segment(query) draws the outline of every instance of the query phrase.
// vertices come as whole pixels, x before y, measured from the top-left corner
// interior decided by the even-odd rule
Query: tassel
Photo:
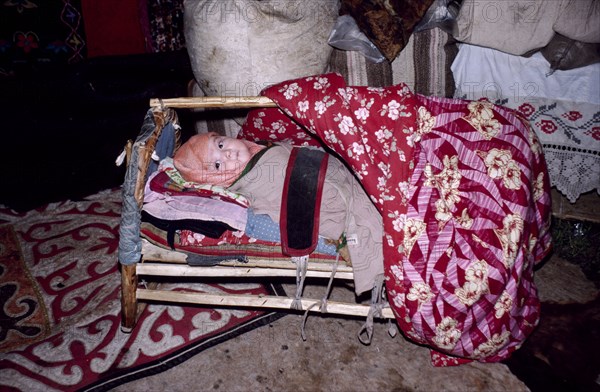
[[[372,295],[370,308],[365,322],[357,334],[359,341],[365,345],[370,345],[372,338],[374,327],[373,323],[374,317],[382,317],[383,302],[382,297],[384,278],[383,274],[381,274],[376,276],[375,280],[375,284],[372,290]],[[362,337],[363,333],[366,333],[366,338]]]
[[[308,263],[309,255],[304,256],[296,257],[292,257],[292,261],[296,264],[296,294],[294,299],[290,307],[292,309],[302,311],[302,304],[301,300]]]
[[[126,155],[126,148],[123,149],[123,150],[116,159],[115,163],[117,167],[121,166],[123,163],[125,159]]]

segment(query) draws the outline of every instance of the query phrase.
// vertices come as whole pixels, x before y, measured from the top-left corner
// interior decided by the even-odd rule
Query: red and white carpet
[[[205,309],[193,306],[180,307],[152,304],[145,307],[133,332],[128,335],[120,331],[120,278],[117,254],[121,196],[119,190],[108,190],[78,202],[70,201],[55,203],[24,213],[17,213],[5,208],[0,209],[0,389],[30,391],[105,390],[126,382],[165,370],[180,363],[195,354],[250,329],[266,324],[279,316],[274,313],[226,309]],[[188,284],[169,284],[172,290],[188,289],[217,292],[271,293],[277,288],[255,284]]]

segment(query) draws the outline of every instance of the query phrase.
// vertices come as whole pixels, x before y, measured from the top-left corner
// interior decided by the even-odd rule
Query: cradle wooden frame
[[[152,277],[230,279],[245,279],[260,278],[275,279],[296,277],[296,266],[289,260],[279,260],[254,258],[246,263],[232,260],[223,262],[216,266],[191,266],[187,264],[185,253],[166,249],[152,244],[146,240],[142,240],[140,261],[130,264],[121,263],[121,298],[122,330],[126,332],[133,330],[143,305],[148,302],[159,302],[202,305],[218,307],[259,308],[286,311],[293,311],[292,304],[296,298],[281,296],[265,296],[217,294],[160,290],[157,285],[141,287],[139,277],[152,278]],[[189,98],[156,99],[150,100],[150,107],[156,110],[214,108],[247,108],[276,107],[276,103],[265,97],[205,97]],[[134,142],[128,141],[126,147],[127,165],[137,165],[138,174],[134,191],[137,207],[141,210],[143,204],[145,179],[156,144],[161,135],[162,128],[157,126],[150,138],[140,147],[137,162],[130,160]],[[353,272],[350,266],[332,263],[314,263],[308,262],[305,279],[329,279],[353,281]],[[327,301],[327,314],[364,317],[373,316],[371,304]],[[302,298],[300,300],[303,311],[321,312],[321,299]],[[386,303],[376,317],[390,319],[395,318],[391,309]]]

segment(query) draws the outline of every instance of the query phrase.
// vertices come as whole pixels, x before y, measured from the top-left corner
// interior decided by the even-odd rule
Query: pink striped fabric
[[[548,174],[541,147],[529,124],[511,110],[488,103],[415,95],[404,84],[383,88],[346,86],[342,77],[336,74],[327,74],[283,82],[264,91],[294,121],[284,122],[276,108],[260,111],[261,127],[246,123],[245,129],[257,138],[276,138],[287,133],[279,128],[285,125],[291,139],[298,134],[298,123],[343,158],[354,171],[382,215],[384,224],[384,264],[388,299],[403,333],[415,342],[431,347],[433,365],[448,366],[472,361],[495,362],[506,358],[521,345],[539,321],[539,301],[533,279],[533,268],[549,251],[551,244],[549,229],[551,203]],[[278,132],[274,135],[269,118],[276,113]],[[297,143],[305,142],[306,136],[302,134]]]

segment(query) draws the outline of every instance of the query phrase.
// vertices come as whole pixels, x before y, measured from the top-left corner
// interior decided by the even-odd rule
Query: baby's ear
[[[175,168],[179,171],[180,171],[183,169],[187,169],[187,165],[183,162],[177,159],[173,159],[173,163]]]
[[[199,171],[201,174],[202,170],[200,167],[193,165],[196,163],[192,160],[177,160],[173,159],[174,166],[182,177],[187,181],[198,181]],[[192,163],[191,167],[189,163]]]
[[[184,165],[186,166],[195,159],[192,143],[188,141],[178,148],[173,157],[174,164]]]
[[[190,157],[184,156],[190,154],[185,154],[185,151],[184,154],[180,154],[178,157],[177,153],[173,159],[173,163],[176,169],[181,172],[184,171],[188,171],[193,170],[195,169],[194,164],[194,160],[192,159],[187,159]]]

